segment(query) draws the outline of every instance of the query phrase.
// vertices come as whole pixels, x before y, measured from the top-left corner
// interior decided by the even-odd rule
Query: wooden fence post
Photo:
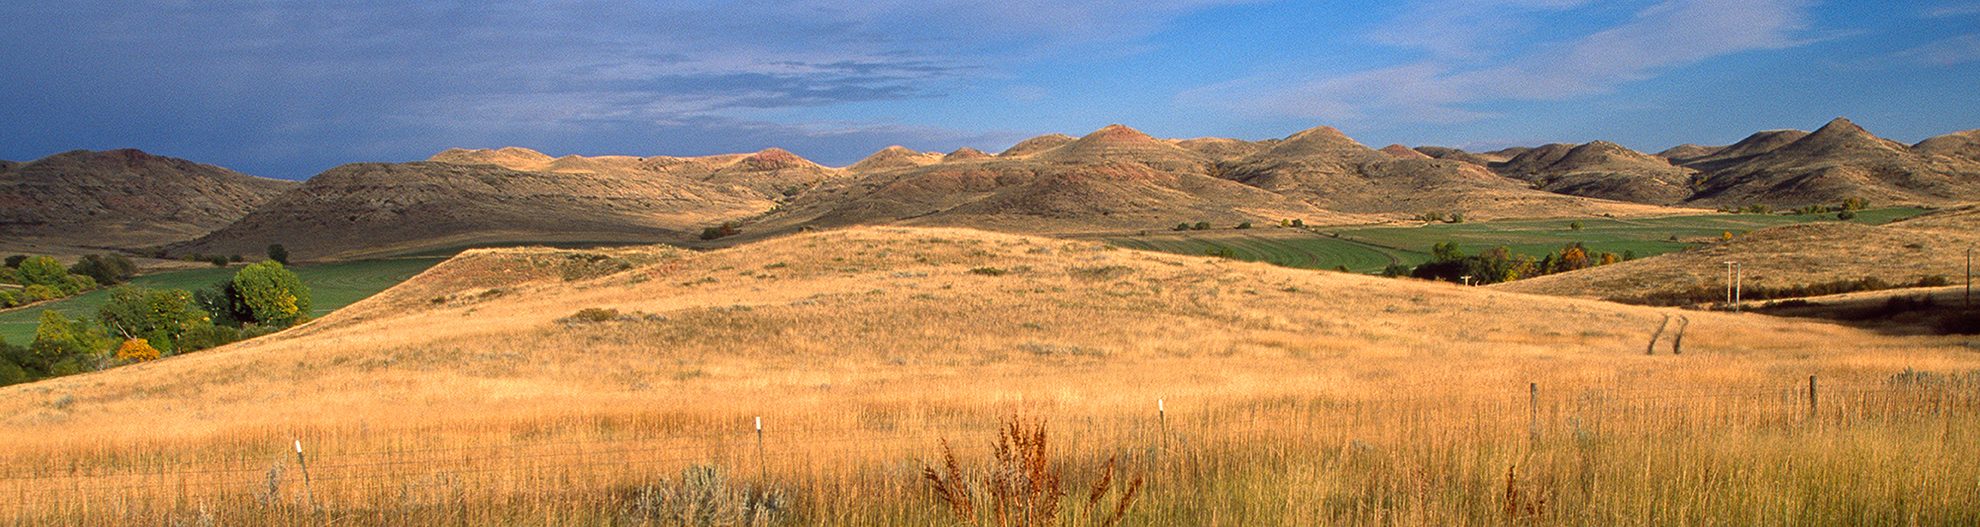
[[[311,480],[309,474],[303,449],[298,438],[294,441],[294,446],[298,461],[305,483],[306,501],[309,505],[310,515],[314,515],[315,507],[313,497],[313,490]]]
[[[767,472],[765,455],[764,436],[762,421],[762,416],[755,416],[755,431],[758,454],[759,476],[759,485],[767,485]]]
[[[1538,406],[1538,395],[1537,382],[1529,383],[1529,398],[1530,416],[1529,437],[1531,446],[1537,448],[1540,437],[1540,420]]]
[[[1810,418],[1815,418],[1818,414],[1818,402],[1817,375],[1811,374],[1808,379],[1808,413]]]

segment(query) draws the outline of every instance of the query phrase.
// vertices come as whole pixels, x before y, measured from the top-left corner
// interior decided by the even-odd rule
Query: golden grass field
[[[1980,343],[1968,337],[1892,336],[1819,321],[1663,309],[1118,249],[1104,244],[953,229],[879,227],[808,233],[704,253],[658,247],[599,250],[507,249],[470,251],[384,293],[291,331],[190,355],[0,390],[0,521],[29,524],[632,525],[959,525],[924,477],[949,441],[982,524],[995,525],[991,442],[1010,419],[1044,423],[1065,525],[1103,525],[1133,477],[1144,480],[1120,525],[1750,525],[1866,524],[1975,525],[1980,513]],[[1687,318],[1681,355],[1672,355],[1668,331],[1654,355],[1644,353],[1653,331],[1673,315]],[[1090,501],[1107,459],[1118,460],[1117,483]],[[312,481],[304,486],[292,442],[302,442]],[[1818,404],[1807,401],[1808,376],[1819,377]]]

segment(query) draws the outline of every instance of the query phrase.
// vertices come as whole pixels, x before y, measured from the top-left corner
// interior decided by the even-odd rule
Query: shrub
[[[266,255],[268,259],[285,265],[289,264],[289,253],[283,244],[271,244],[266,249]]]
[[[1292,226],[1296,228],[1302,228],[1306,226],[1302,219],[1292,219]]]
[[[1405,265],[1398,263],[1391,263],[1381,272],[1381,276],[1394,278],[1410,275],[1412,269]]]
[[[711,240],[736,235],[740,233],[739,224],[735,222],[724,222],[722,224],[705,228],[701,234],[699,239],[706,240]]]
[[[149,344],[148,340],[141,338],[132,338],[124,341],[117,349],[114,356],[117,360],[129,362],[141,362],[155,360],[160,357],[160,352]]]
[[[18,296],[12,290],[0,290],[0,308],[6,308],[13,307],[22,303]]]
[[[36,256],[27,258],[18,265],[16,274],[21,284],[28,286],[39,285],[60,289],[69,283],[68,279],[69,273],[55,258],[47,256]]]
[[[1253,227],[1251,222],[1245,221],[1238,224],[1235,228],[1240,230],[1249,229]]]
[[[1572,221],[1568,226],[1570,230],[1577,231],[1582,230],[1584,226],[1582,222],[1578,221]]]
[[[25,255],[21,255],[17,254],[6,257],[4,263],[6,268],[19,268],[26,259],[30,258]]]
[[[110,285],[122,283],[136,275],[137,267],[131,260],[121,255],[109,254],[94,254],[83,256],[77,263],[68,269],[70,273],[91,277],[97,284]]]
[[[564,323],[596,323],[613,321],[621,318],[621,313],[615,309],[590,307],[581,309],[572,315],[563,319]]]
[[[990,276],[1002,276],[1008,274],[1009,271],[1001,268],[993,267],[977,267],[969,270],[970,273],[979,275]]]
[[[1207,230],[1211,228],[1211,224],[1206,221],[1199,221],[1193,225],[1193,230]]]
[[[207,324],[188,331],[177,341],[176,352],[182,354],[216,347],[241,340],[242,334],[240,329],[232,327]]]
[[[644,524],[698,526],[764,526],[784,523],[792,505],[781,491],[759,488],[754,489],[730,481],[720,468],[707,465],[694,465],[683,469],[678,479],[640,487],[623,501],[625,507],[621,512],[628,524]]]
[[[1855,219],[1857,215],[1855,211],[1846,209],[1837,213],[1838,220],[1846,221]]]
[[[99,285],[95,279],[85,275],[69,274],[63,280],[62,285],[57,288],[64,296],[68,296],[95,289]]]
[[[226,256],[216,255],[204,257],[202,260],[216,267],[225,268],[230,262]]]
[[[251,316],[254,322],[279,328],[289,327],[306,319],[311,305],[310,292],[297,276],[278,262],[264,261],[246,266],[233,277],[232,288],[238,295],[238,305],[245,307],[243,311]]]
[[[984,519],[998,524],[1037,525],[1060,525],[1082,517],[1087,521],[1079,523],[1109,527],[1118,524],[1135,502],[1146,480],[1142,475],[1127,472],[1132,463],[1121,463],[1119,457],[1110,457],[1094,470],[1068,470],[1065,461],[1053,459],[1047,432],[1043,422],[1027,423],[1013,417],[1000,431],[992,450],[991,466],[982,471],[967,471],[960,465],[947,439],[940,442],[940,465],[923,466],[922,477],[941,504],[960,524],[973,525]],[[1075,485],[1071,494],[1060,487],[1067,482],[1067,472],[1096,474],[1094,481],[1087,485]],[[1069,495],[1074,502],[1064,507],[1060,502]]]
[[[1446,223],[1460,224],[1465,222],[1465,216],[1461,213],[1452,213]]]
[[[1185,231],[1190,230],[1190,224],[1186,222],[1176,224],[1171,230],[1178,231]]]
[[[20,297],[20,303],[25,304],[61,298],[63,296],[61,292],[55,288],[43,285],[36,284],[34,285],[29,285],[24,288]]]

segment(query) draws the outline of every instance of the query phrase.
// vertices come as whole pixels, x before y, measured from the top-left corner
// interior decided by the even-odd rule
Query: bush
[[[1179,223],[1171,229],[1177,231],[1185,231],[1190,230],[1190,224],[1186,222],[1182,223]]]
[[[16,306],[23,303],[17,295],[12,290],[0,290],[0,308],[8,308]]]
[[[289,251],[281,244],[270,244],[266,250],[266,255],[268,259],[285,265],[289,264]]]
[[[237,310],[250,315],[253,322],[278,328],[288,327],[307,319],[311,304],[310,292],[297,276],[278,262],[264,261],[246,266],[233,277],[232,288],[238,296],[238,306],[246,308]]]
[[[158,349],[151,346],[147,340],[142,338],[134,338],[126,340],[119,346],[114,355],[117,360],[129,362],[142,362],[159,359],[161,355]]]
[[[230,262],[226,256],[216,255],[204,257],[202,260],[216,267],[225,268]]]
[[[131,260],[121,255],[109,254],[93,254],[84,256],[76,263],[67,270],[71,273],[91,277],[96,283],[104,285],[112,285],[125,282],[136,275],[137,267]]]
[[[1193,227],[1194,230],[1208,230],[1211,228],[1211,224],[1206,221],[1200,221],[1195,223]]]
[[[61,286],[56,288],[62,292],[63,296],[68,296],[95,289],[99,285],[95,279],[85,275],[70,274],[65,277]]]
[[[1855,219],[1858,215],[1852,210],[1846,209],[1836,214],[1838,219],[1839,220],[1846,221]]]
[[[47,256],[36,256],[27,258],[19,264],[16,273],[21,284],[27,286],[41,285],[51,288],[60,289],[69,284],[69,272],[55,258]]]
[[[17,255],[19,254],[6,257],[4,263],[6,268],[19,268],[26,259],[30,258],[25,255]]]
[[[988,276],[1002,276],[1008,274],[1009,271],[1001,268],[993,267],[978,267],[970,270],[969,272],[973,274]]]
[[[1252,223],[1248,221],[1245,221],[1238,224],[1235,228],[1241,230],[1250,229],[1253,227]]]
[[[177,343],[176,352],[180,354],[212,348],[241,340],[242,332],[238,328],[208,324],[192,329],[184,334]]]
[[[706,240],[711,240],[736,235],[740,233],[739,226],[736,222],[725,222],[717,226],[706,227],[701,234],[699,239]]]
[[[1399,263],[1391,263],[1381,272],[1381,276],[1394,278],[1395,277],[1409,276],[1412,270],[1410,267]]]
[[[61,292],[55,288],[43,285],[35,284],[24,288],[20,297],[20,303],[25,304],[61,298],[63,296]]]
[[[1582,222],[1578,221],[1573,221],[1568,225],[1569,229],[1573,231],[1577,231],[1582,230],[1584,226]]]
[[[1302,219],[1292,219],[1292,226],[1296,228],[1302,228],[1306,226]]]
[[[573,323],[582,322],[597,323],[617,320],[621,318],[621,313],[615,309],[590,307],[581,309],[572,315],[561,320],[566,323]]]

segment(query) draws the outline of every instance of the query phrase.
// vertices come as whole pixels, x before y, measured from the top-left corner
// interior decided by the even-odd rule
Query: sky
[[[552,154],[701,155],[782,147],[830,165],[845,165],[890,144],[940,152],[968,146],[995,152],[1029,136],[1058,132],[1078,135],[1118,122],[1160,137],[1276,138],[1319,125],[1333,125],[1372,147],[1393,143],[1484,148],[1604,139],[1652,152],[1682,143],[1729,144],[1759,129],[1812,129],[1843,115],[1883,136],[1909,143],[1980,124],[1980,1],[1850,2],[1787,0],[1428,0],[1397,2],[1222,0],[1019,0],[411,2],[168,0],[0,1],[0,123],[0,159],[23,161],[73,149],[137,148],[270,177],[303,179],[345,162],[414,161],[450,147],[524,146]]]

